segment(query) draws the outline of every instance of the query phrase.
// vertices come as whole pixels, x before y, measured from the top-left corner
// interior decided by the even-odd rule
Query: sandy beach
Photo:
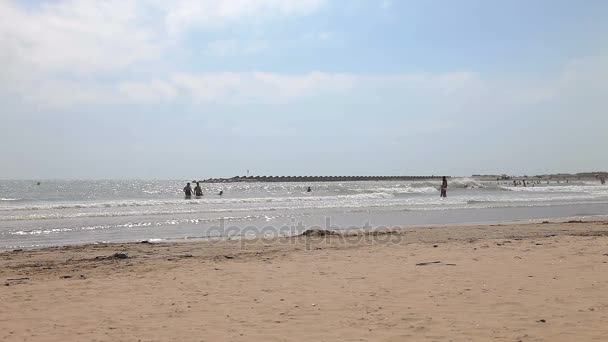
[[[515,341],[608,341],[608,222],[574,222],[410,228],[383,234],[305,236],[265,240],[157,244],[141,243],[74,246],[0,253],[0,339],[6,341]]]

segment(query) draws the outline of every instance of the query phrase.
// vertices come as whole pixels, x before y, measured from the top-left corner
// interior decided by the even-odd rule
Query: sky
[[[0,179],[186,179],[250,175],[408,175],[535,174],[608,170],[608,7],[608,1],[522,0],[503,1],[493,0],[125,0],[0,0]]]

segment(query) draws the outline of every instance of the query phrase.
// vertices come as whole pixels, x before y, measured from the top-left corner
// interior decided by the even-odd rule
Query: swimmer
[[[440,197],[445,198],[447,197],[447,189],[448,185],[446,177],[444,176],[442,179],[442,184],[440,190]]]
[[[196,182],[196,186],[194,190],[195,195],[198,199],[198,197],[202,197],[203,195],[202,189],[199,183],[200,182]]]
[[[192,195],[193,190],[192,192],[191,184],[188,182],[186,186],[184,187],[183,191],[185,194],[185,199],[190,199]]]

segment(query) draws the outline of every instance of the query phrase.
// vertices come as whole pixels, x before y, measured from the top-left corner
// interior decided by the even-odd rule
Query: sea
[[[555,219],[608,218],[608,187],[595,180],[545,181],[525,187],[515,186],[509,181],[491,181],[472,178],[451,178],[446,198],[440,198],[440,181],[355,181],[351,182],[283,183],[246,182],[234,183],[201,183],[204,193],[202,198],[185,199],[182,191],[186,180],[49,180],[40,182],[28,180],[0,180],[0,250],[96,243],[146,241],[150,242],[282,236],[299,234],[308,229],[372,229],[435,225],[454,225],[486,223],[529,222]]]

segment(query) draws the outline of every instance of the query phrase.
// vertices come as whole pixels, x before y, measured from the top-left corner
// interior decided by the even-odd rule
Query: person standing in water
[[[307,192],[312,192],[312,190],[310,186],[307,188]]]
[[[195,196],[198,198],[203,196],[203,193],[200,185],[199,182],[196,182],[196,187],[194,189]]]
[[[442,183],[440,190],[440,197],[445,198],[447,197],[447,189],[448,185],[447,180],[445,176],[443,176]]]
[[[186,186],[184,187],[183,191],[185,194],[185,199],[190,199],[192,195],[193,189],[192,191],[191,184],[188,182]]]

